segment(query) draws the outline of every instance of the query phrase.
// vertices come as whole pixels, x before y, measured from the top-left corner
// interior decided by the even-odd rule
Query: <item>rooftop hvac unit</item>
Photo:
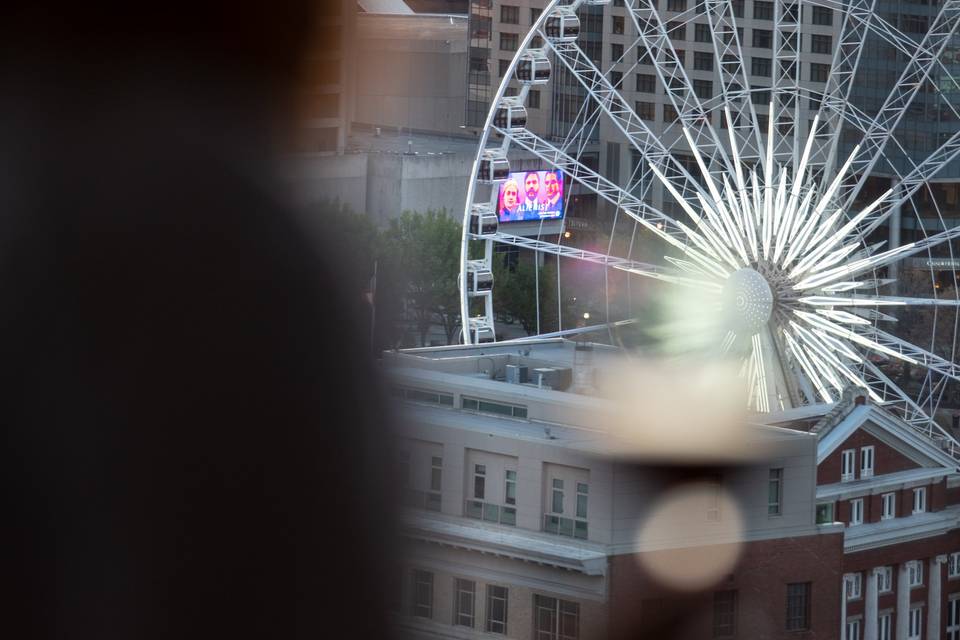
[[[528,382],[528,367],[524,365],[507,364],[506,367],[506,382],[513,384],[522,384]]]

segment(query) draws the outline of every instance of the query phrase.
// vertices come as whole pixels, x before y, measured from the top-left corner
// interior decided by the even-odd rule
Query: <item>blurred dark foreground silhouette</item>
[[[159,638],[274,638],[387,637],[380,576],[391,571],[392,514],[382,490],[388,456],[364,331],[354,331],[361,311],[338,287],[335,258],[302,232],[273,182],[271,161],[295,135],[296,83],[316,3],[174,3],[111,7],[61,3],[8,7],[0,24],[0,366],[0,419],[7,434],[2,466],[8,498],[4,514],[4,636],[22,627],[26,637]]]

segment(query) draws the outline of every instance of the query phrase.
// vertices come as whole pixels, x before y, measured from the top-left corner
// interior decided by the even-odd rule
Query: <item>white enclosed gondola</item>
[[[576,40],[580,32],[580,21],[576,14],[568,9],[561,9],[546,18],[543,30],[546,37],[552,42],[572,42]]]
[[[493,273],[488,269],[478,269],[470,271],[467,281],[468,285],[468,293],[473,294],[481,294],[493,290],[494,278]]]
[[[544,84],[550,81],[551,73],[551,63],[542,49],[531,49],[525,53],[517,62],[515,75],[517,80],[526,85],[533,85]]]
[[[477,180],[483,183],[490,184],[503,181],[508,178],[510,171],[510,164],[503,151],[497,149],[485,151],[480,160],[477,173]]]
[[[525,128],[527,121],[527,112],[519,97],[514,96],[503,98],[494,116],[494,125],[498,128],[514,132],[520,131]]]
[[[498,218],[490,203],[485,202],[483,203],[477,203],[472,206],[469,227],[469,232],[474,235],[489,236],[497,234],[499,223]]]

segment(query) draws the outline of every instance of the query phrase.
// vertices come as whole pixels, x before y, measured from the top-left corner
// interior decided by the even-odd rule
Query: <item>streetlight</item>
[[[583,314],[583,318],[587,321],[590,317],[590,313],[588,312],[584,312]]]

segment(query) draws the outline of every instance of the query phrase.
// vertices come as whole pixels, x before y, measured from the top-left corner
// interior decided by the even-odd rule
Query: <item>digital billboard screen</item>
[[[498,201],[498,215],[500,223],[558,219],[563,217],[563,176],[560,170],[534,170],[532,171],[511,172],[506,180],[500,185]]]

